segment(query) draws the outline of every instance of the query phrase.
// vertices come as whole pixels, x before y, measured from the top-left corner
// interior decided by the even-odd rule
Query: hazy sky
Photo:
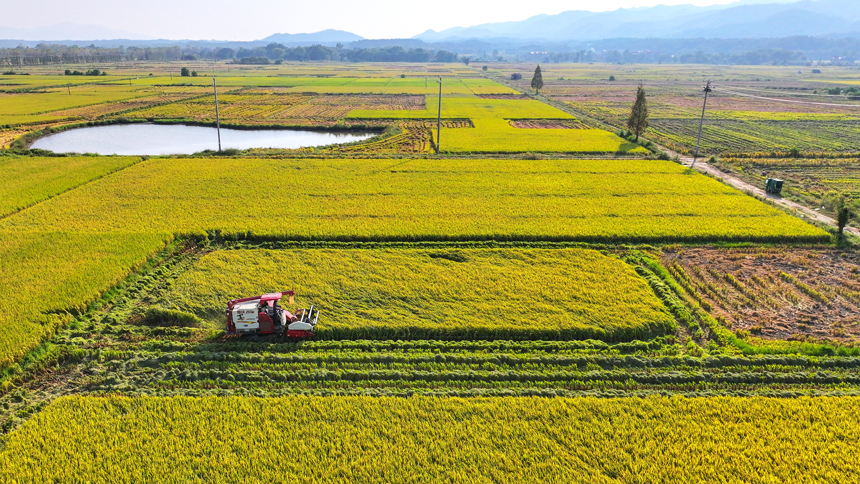
[[[40,28],[63,23],[93,25],[134,33],[144,38],[243,40],[256,40],[275,33],[307,33],[331,28],[349,31],[368,38],[397,38],[410,37],[428,29],[441,30],[452,27],[522,19],[541,13],[554,14],[568,10],[611,10],[634,7],[683,4],[707,5],[729,3],[733,0],[605,0],[598,2],[591,0],[546,0],[535,2],[488,0],[262,0],[73,0],[5,0],[0,26],[18,29]]]

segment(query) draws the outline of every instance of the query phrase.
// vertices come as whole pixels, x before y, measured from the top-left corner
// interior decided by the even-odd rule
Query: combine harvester
[[[279,302],[282,297],[289,296],[289,302],[291,306],[295,305],[294,296],[294,291],[285,291],[240,299],[232,300],[228,303],[226,311],[226,334],[233,334],[264,335],[285,333],[288,338],[306,338],[314,336],[314,330],[319,317],[319,310],[312,306],[308,309],[297,309],[295,315],[279,306]]]

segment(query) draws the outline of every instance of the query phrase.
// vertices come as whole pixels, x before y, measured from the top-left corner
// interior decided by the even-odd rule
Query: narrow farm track
[[[751,193],[757,197],[765,199],[783,207],[794,211],[798,213],[803,217],[808,218],[820,223],[826,224],[832,227],[837,227],[837,222],[832,218],[809,208],[784,198],[780,196],[766,193],[763,189],[750,184],[707,163],[702,161],[697,161],[694,168],[703,173],[719,179],[728,185],[740,190]],[[845,231],[856,236],[860,236],[860,229],[852,227],[846,227]],[[680,157],[684,166],[691,166],[693,162],[693,158],[689,157]]]

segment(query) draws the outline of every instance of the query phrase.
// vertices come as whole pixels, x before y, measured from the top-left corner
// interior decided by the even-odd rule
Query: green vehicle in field
[[[772,178],[767,178],[766,183],[765,190],[766,188],[766,193],[770,194],[781,195],[782,190],[784,182],[783,180]]]

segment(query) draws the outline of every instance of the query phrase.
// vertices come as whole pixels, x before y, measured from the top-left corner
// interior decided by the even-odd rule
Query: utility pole
[[[438,80],[439,86],[439,97],[437,117],[437,133],[436,152],[437,156],[440,152],[440,146],[441,124],[441,117],[442,95],[442,78],[440,75]]]
[[[218,149],[219,153],[222,151],[220,129],[220,119],[218,106],[217,93],[216,79],[213,75],[213,89],[215,100],[216,119],[216,123],[218,138]]]
[[[711,81],[708,79],[707,84],[703,89],[704,94],[704,101],[698,136],[696,149],[693,162],[690,168],[693,168],[696,163],[698,157],[703,127],[703,124],[708,96],[709,93],[713,91],[711,87]]]

